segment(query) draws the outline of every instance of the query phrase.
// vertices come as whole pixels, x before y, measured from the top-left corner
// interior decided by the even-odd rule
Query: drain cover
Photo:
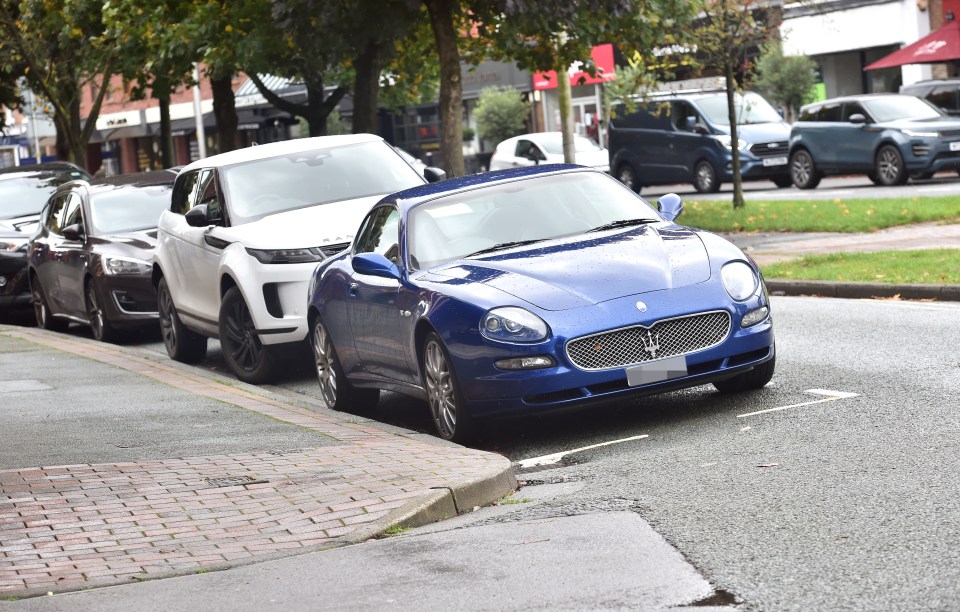
[[[258,479],[248,476],[238,476],[236,477],[230,477],[208,478],[204,479],[211,485],[218,488],[267,483],[268,481],[264,479]]]

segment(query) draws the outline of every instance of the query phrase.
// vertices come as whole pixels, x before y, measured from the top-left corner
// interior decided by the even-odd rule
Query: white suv
[[[153,268],[153,281],[157,289],[162,334],[169,357],[182,362],[197,362],[205,356],[207,337],[219,338],[226,363],[241,381],[256,383],[270,382],[277,368],[276,349],[307,337],[307,281],[319,261],[348,247],[360,222],[373,204],[384,195],[427,182],[379,137],[364,134],[301,139],[251,147],[205,158],[183,168],[176,179],[170,208],[161,215]],[[442,178],[442,172],[431,169],[425,172],[432,179]]]

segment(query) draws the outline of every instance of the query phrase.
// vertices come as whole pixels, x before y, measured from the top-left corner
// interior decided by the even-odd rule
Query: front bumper
[[[27,254],[18,252],[0,252],[0,308],[12,308],[29,306],[31,302],[31,296],[28,278]]]
[[[247,262],[249,274],[234,274],[242,291],[261,341],[265,345],[275,345],[302,341],[306,338],[308,330],[307,313],[307,288],[309,280],[317,266],[317,262],[290,264],[261,264],[251,256]]]
[[[105,275],[99,280],[105,318],[113,325],[119,328],[132,328],[148,325],[158,320],[157,303],[157,294],[149,275],[117,275],[113,276]]]

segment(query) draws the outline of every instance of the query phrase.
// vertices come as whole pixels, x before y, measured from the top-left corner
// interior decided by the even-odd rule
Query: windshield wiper
[[[624,219],[608,223],[594,228],[587,232],[596,232],[619,228],[658,222],[660,220],[647,218],[637,218],[635,219]]]
[[[528,240],[516,241],[500,243],[487,248],[482,249],[464,256],[465,257],[471,257],[496,251],[514,247],[526,245],[534,243],[541,242],[546,239],[532,239]]]

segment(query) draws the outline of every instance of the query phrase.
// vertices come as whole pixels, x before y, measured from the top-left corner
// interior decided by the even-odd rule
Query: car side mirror
[[[356,253],[352,259],[352,266],[355,272],[360,274],[393,279],[400,280],[400,272],[398,266],[379,253]]]
[[[670,221],[676,220],[683,213],[683,205],[681,197],[674,193],[664,194],[657,202],[658,209],[663,217]]]
[[[442,169],[435,167],[429,166],[423,169],[423,175],[429,183],[437,182],[446,178],[446,172]]]
[[[85,237],[84,227],[80,224],[72,224],[62,229],[62,235],[67,239],[71,241],[83,241]]]
[[[860,113],[856,113],[851,115],[848,119],[849,122],[853,124],[866,124],[866,117]]]
[[[200,204],[188,210],[185,215],[185,219],[188,225],[192,227],[206,227],[212,224],[211,220],[209,218],[208,206],[205,204]]]

